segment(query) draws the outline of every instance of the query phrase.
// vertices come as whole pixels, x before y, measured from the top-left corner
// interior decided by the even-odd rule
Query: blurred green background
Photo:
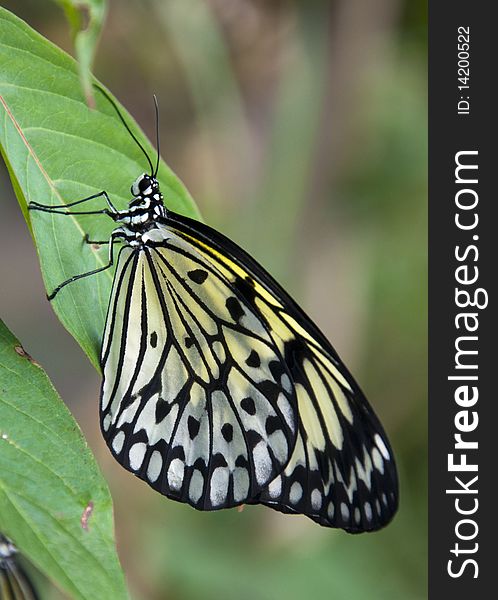
[[[162,156],[189,188],[206,221],[239,242],[269,268],[322,328],[360,383],[385,426],[395,450],[401,481],[401,507],[393,523],[381,532],[354,536],[320,527],[305,518],[286,516],[260,506],[206,514],[164,499],[116,464],[104,444],[98,426],[99,376],[53,315],[45,295],[33,246],[4,169],[0,172],[2,185],[1,250],[1,316],[33,356],[44,366],[81,426],[109,482],[114,499],[118,548],[133,597],[148,600],[321,598],[343,600],[425,599],[427,575],[427,432],[426,428],[427,332],[427,265],[426,2],[418,0],[151,0],[143,2],[112,1],[93,71],[132,113],[150,137],[154,140],[153,92],[159,99]],[[72,54],[69,30],[61,10],[52,2],[14,0],[1,3],[51,40]],[[59,593],[38,577],[45,598],[61,598]]]

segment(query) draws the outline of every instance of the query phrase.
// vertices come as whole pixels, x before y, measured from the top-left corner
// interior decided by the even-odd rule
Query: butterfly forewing
[[[297,433],[296,399],[288,366],[259,315],[232,281],[198,250],[165,226],[155,231],[154,241],[138,250],[126,246],[120,253],[109,308],[101,358],[104,375],[101,398],[101,423],[104,436],[113,453],[120,462],[163,494],[204,509],[228,507],[247,502],[262,491],[286,466],[294,449]]]
[[[296,512],[305,514],[321,524],[338,527],[354,532],[376,529],[388,523],[397,507],[397,478],[391,451],[381,425],[366,401],[361,391],[354,383],[348,384],[336,363],[330,356],[311,351],[301,341],[293,343],[294,358],[292,372],[296,387],[300,420],[298,440],[292,456],[283,473],[259,496],[258,500],[285,512]]]
[[[292,387],[296,395],[299,418],[298,434],[293,453],[283,472],[249,502],[266,504],[280,511],[305,514],[322,525],[340,527],[352,532],[378,529],[389,522],[397,508],[398,496],[396,469],[391,448],[381,425],[360,389],[330,344],[313,323],[276,282],[248,255],[228,239],[206,226],[195,221],[175,215],[170,218],[172,227],[201,253],[241,291],[264,325],[283,357],[290,374]]]

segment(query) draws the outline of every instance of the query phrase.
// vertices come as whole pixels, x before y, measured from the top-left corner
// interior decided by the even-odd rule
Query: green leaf
[[[113,109],[101,94],[96,94],[97,108],[90,111],[82,97],[76,64],[70,57],[31,29],[22,21],[0,7],[0,146],[19,202],[27,219],[31,223],[41,263],[43,276],[48,294],[65,279],[104,266],[108,261],[108,249],[104,246],[97,248],[84,243],[84,234],[88,233],[91,239],[107,240],[114,226],[113,221],[104,215],[70,216],[27,211],[27,202],[34,201],[44,204],[64,204],[106,190],[117,208],[125,208],[130,198],[130,185],[147,167],[146,159],[117,117]],[[65,287],[52,302],[54,309],[62,323],[75,338],[96,367],[112,280],[110,271],[80,280]],[[166,165],[161,162],[158,177],[168,208],[190,216],[199,216],[186,189]],[[155,150],[125,110],[120,107],[131,128],[154,161]],[[104,198],[98,198],[83,205],[85,211],[105,207]]]
[[[94,99],[91,70],[100,34],[107,10],[107,0],[53,0],[62,7],[70,24],[77,57],[81,84],[89,106],[94,106]]]
[[[0,320],[0,530],[11,538],[23,553],[43,572],[76,599],[114,598],[121,599],[128,597],[114,542],[112,504],[110,493],[80,430],[43,371],[24,351],[16,339]]]

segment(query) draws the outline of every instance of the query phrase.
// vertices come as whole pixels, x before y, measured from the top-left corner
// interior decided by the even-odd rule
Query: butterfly
[[[0,533],[0,599],[5,600],[37,600],[39,596],[36,592],[32,583],[24,570],[17,560],[17,549],[10,540]]]
[[[103,378],[100,397],[100,421],[103,437],[117,461],[160,493],[201,510],[214,510],[248,504],[263,504],[285,513],[304,514],[323,526],[338,527],[352,533],[375,530],[387,524],[398,509],[398,483],[393,453],[383,428],[364,395],[326,337],[278,283],[251,256],[228,238],[201,222],[175,213],[165,207],[158,180],[159,138],[156,167],[105,90],[98,88],[114,107],[120,119],[147,158],[151,171],[140,175],[130,188],[132,197],[126,210],[118,210],[105,192],[63,205],[53,206],[31,203],[29,209],[69,215],[73,206],[101,195],[108,205],[99,212],[117,223],[109,241],[109,263],[101,268],[75,276],[59,285],[48,297],[52,300],[66,285],[116,265],[100,355]],[[121,247],[115,260],[114,245]]]

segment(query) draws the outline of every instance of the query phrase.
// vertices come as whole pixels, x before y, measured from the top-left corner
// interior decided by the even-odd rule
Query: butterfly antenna
[[[150,167],[151,172],[151,176],[153,176],[153,166],[149,156],[142,145],[132,131],[119,110],[116,104],[105,90],[99,86],[94,84],[95,88],[99,90],[108,101],[113,107],[119,118],[123,124],[130,135],[142,151],[146,158]]]
[[[157,156],[156,167],[154,173],[154,179],[157,175],[160,158],[160,148],[159,125],[159,116],[158,103],[156,95],[154,93],[153,97],[155,106],[156,120],[156,138]]]

